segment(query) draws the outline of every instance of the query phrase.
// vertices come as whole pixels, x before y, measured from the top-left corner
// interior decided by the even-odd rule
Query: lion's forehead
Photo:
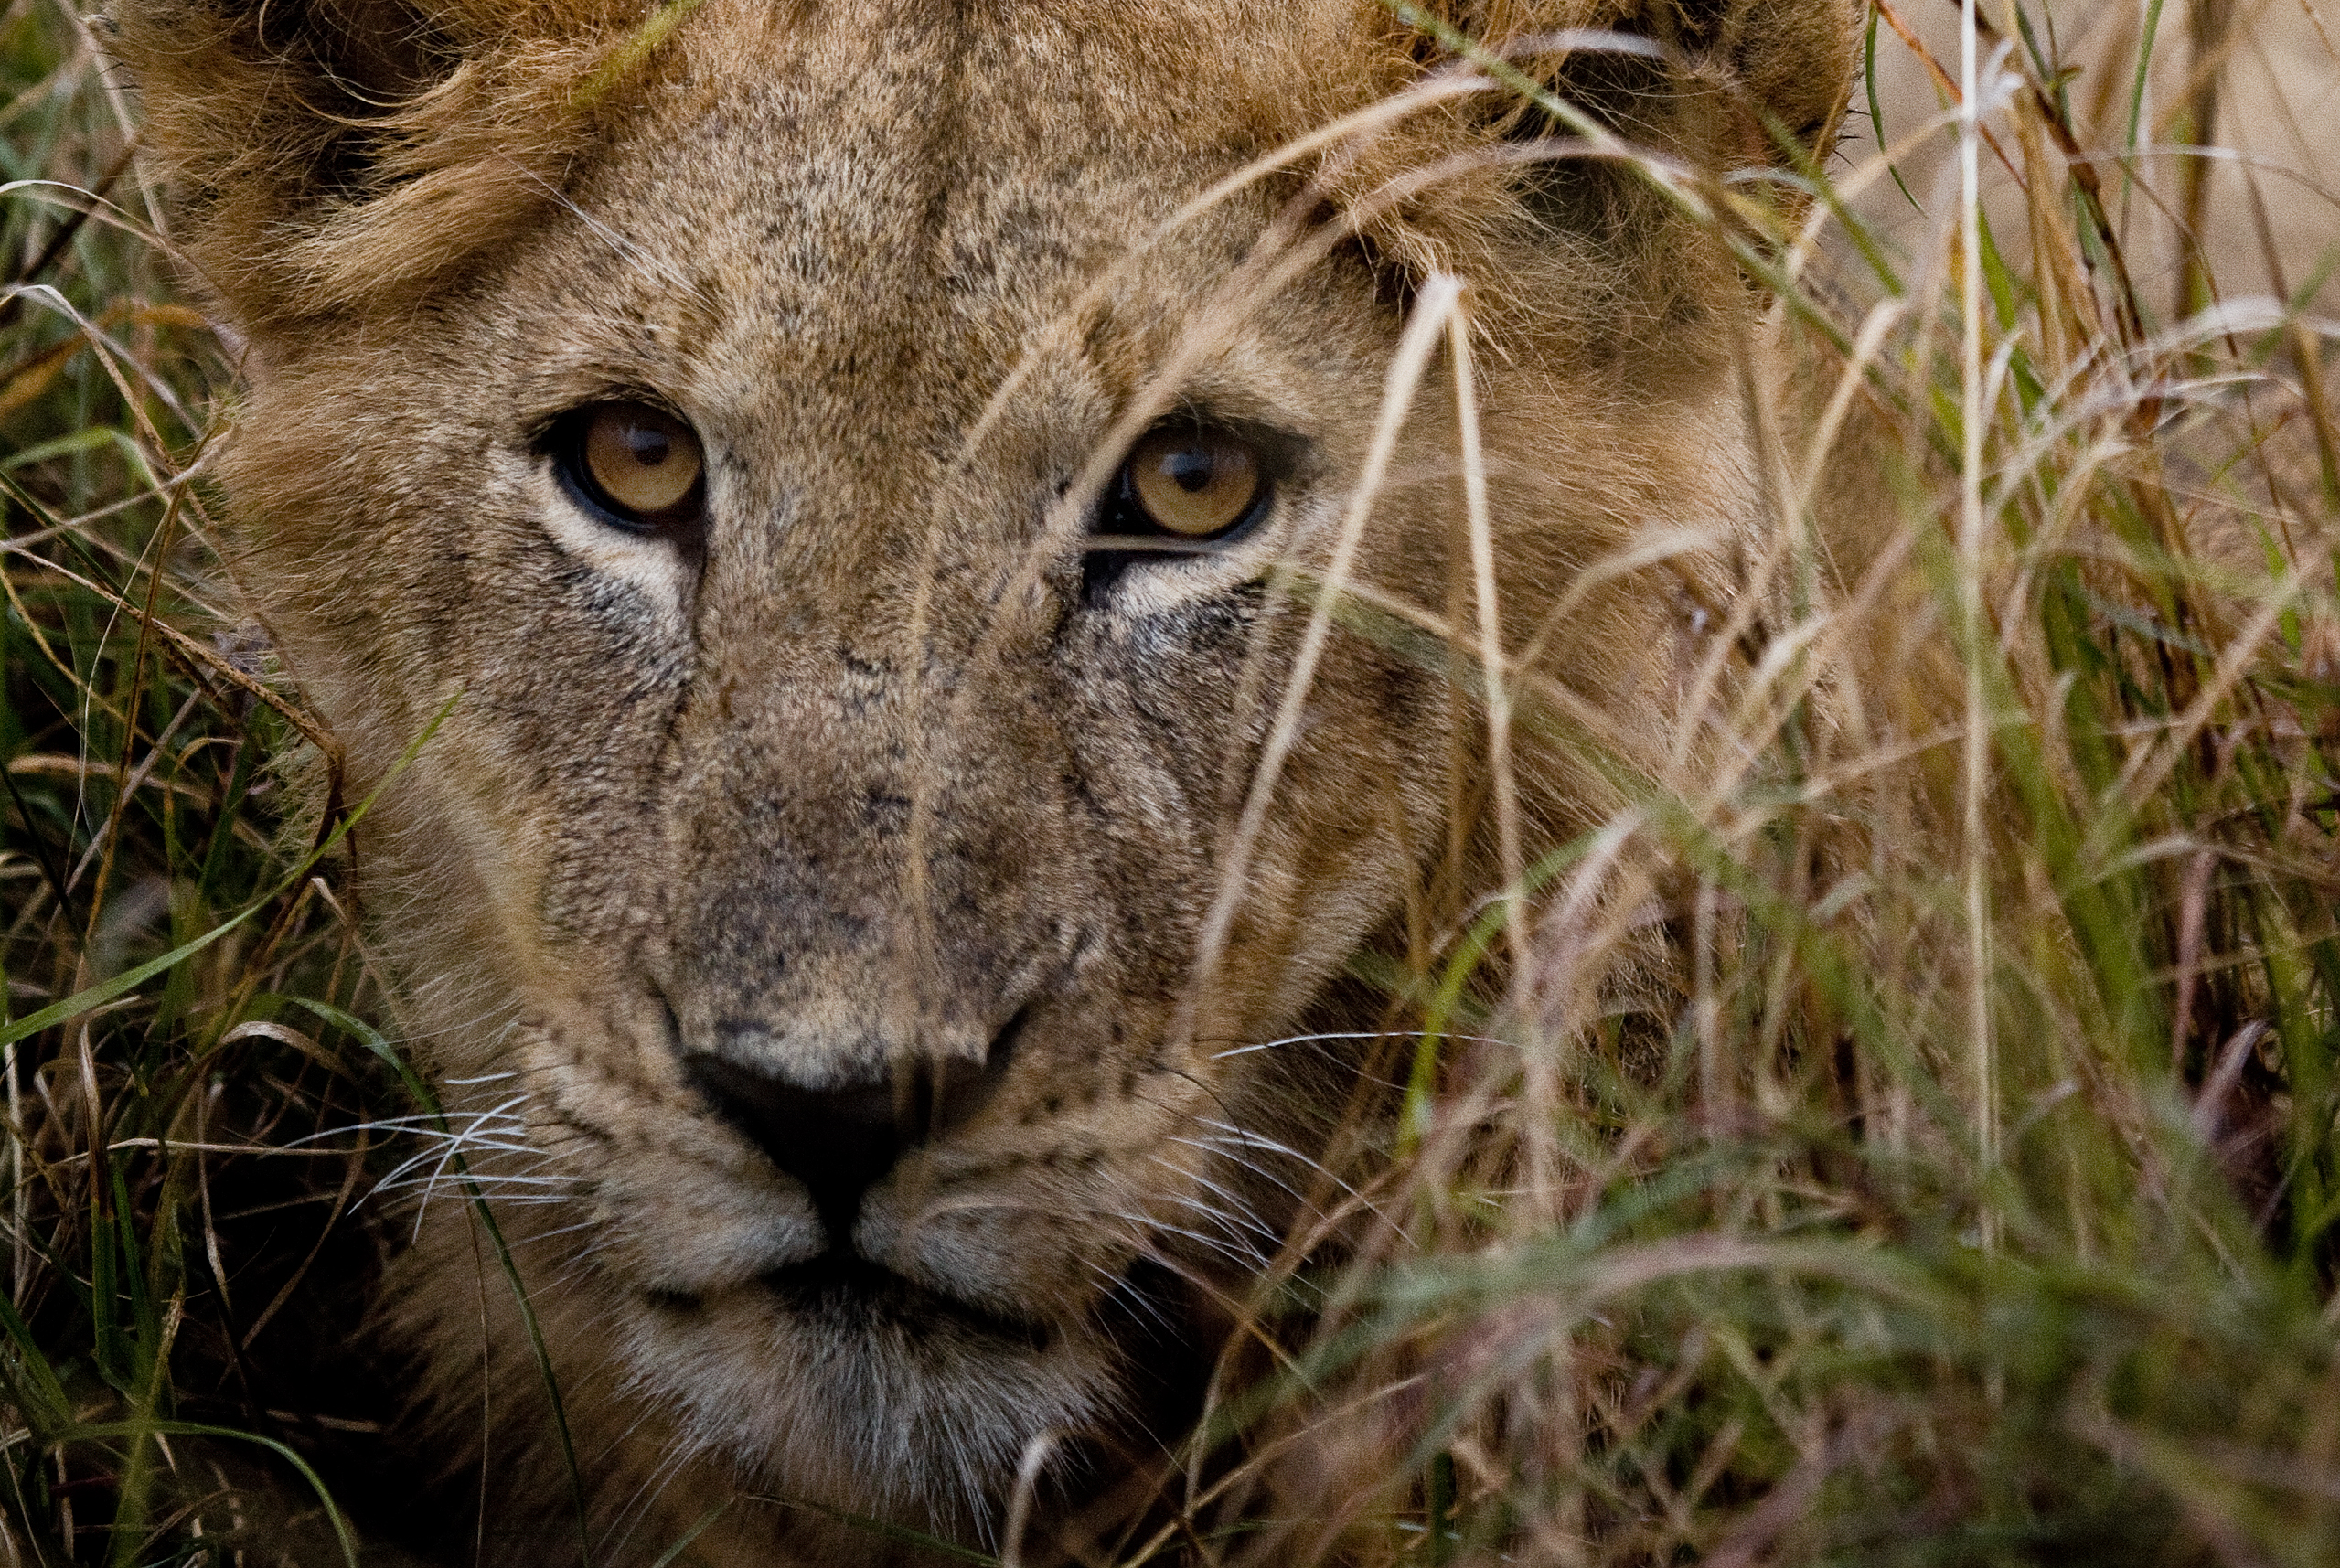
[[[1000,160],[1061,165],[1088,152],[1274,144],[1306,124],[1326,91],[1371,92],[1373,73],[1389,67],[1376,47],[1393,29],[1372,0],[1288,0],[1276,6],[1230,6],[1191,0],[999,0],[950,6],[929,0],[863,0],[809,8],[785,19],[765,5],[712,5],[700,9],[675,40],[679,58],[662,103],[689,114],[717,104],[773,116],[785,130],[818,135],[839,160],[920,143],[972,173],[998,168]],[[1099,171],[1109,181],[1122,165]]]
[[[603,292],[631,292],[641,313],[719,328],[742,352],[826,373],[852,366],[869,376],[903,371],[910,356],[929,378],[958,359],[994,364],[1038,323],[1062,314],[1114,261],[1123,264],[1122,299],[1161,301],[1178,275],[1206,279],[1237,263],[1285,189],[1268,182],[1229,192],[1162,233],[1161,226],[1213,183],[1280,144],[1293,93],[1261,89],[1254,113],[1186,48],[1141,7],[1038,7],[1008,19],[958,16],[923,6],[853,6],[782,28],[742,7],[710,6],[681,32],[682,59],[616,123],[574,195],[561,262]],[[1260,74],[1282,51],[1234,48],[1222,75]]]

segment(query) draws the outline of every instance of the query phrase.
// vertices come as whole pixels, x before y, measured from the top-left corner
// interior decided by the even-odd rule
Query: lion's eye
[[[564,480],[580,498],[614,526],[643,531],[668,528],[696,518],[702,497],[703,457],[699,439],[687,423],[638,401],[612,401],[580,410],[557,426],[553,456]]]
[[[1266,487],[1260,454],[1247,443],[1228,432],[1202,428],[1164,427],[1149,433],[1136,445],[1121,469],[1120,485],[1126,507],[1154,530],[1180,539],[1204,542],[1228,534],[1255,516]]]

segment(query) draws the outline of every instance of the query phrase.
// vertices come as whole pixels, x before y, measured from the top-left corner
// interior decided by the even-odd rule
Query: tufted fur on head
[[[246,325],[312,316],[429,285],[557,203],[567,173],[642,90],[663,40],[697,5],[621,0],[297,0],[275,5],[171,0],[115,6],[107,17],[115,54],[135,65],[157,158],[176,176],[197,269]],[[1422,71],[1465,64],[1448,46],[1458,36],[1645,151],[1706,171],[1758,165],[1822,148],[1839,122],[1853,67],[1854,19],[1844,5],[1672,0],[1443,0],[1416,8],[1421,27],[1369,5],[1361,29],[1382,31],[1385,57],[1301,62],[1300,91],[1258,109],[1263,140],[1299,137],[1365,94],[1399,92]],[[1620,264],[1665,251],[1671,236],[1635,234],[1620,206],[1647,219],[1647,180],[1631,172],[1555,157],[1491,161],[1480,179],[1454,173],[1365,221],[1417,267],[1458,261],[1507,195],[1544,209],[1557,229],[1589,227]],[[1523,141],[1565,129],[1515,91],[1494,91],[1456,113],[1412,124],[1327,173],[1335,194],[1363,197],[1481,139]]]
[[[360,893],[404,992],[404,1026],[459,1106],[511,1117],[535,1203],[508,1220],[565,1400],[600,1562],[653,1563],[717,1504],[737,1503],[693,1548],[719,1564],[871,1560],[869,1539],[822,1522],[840,1511],[996,1542],[1023,1466],[1067,1509],[1191,1417],[1229,1310],[1295,1223],[1375,1020],[1340,984],[1361,944],[1405,947],[1537,855],[1609,819],[1641,781],[1684,763],[1675,712],[1763,500],[1740,354],[1760,304],[1726,243],[1742,180],[1825,141],[1848,85],[1854,22],[1846,0],[1452,0],[1407,15],[1368,0],[115,0],[112,35],[176,181],[197,277],[252,343],[251,384],[222,467],[240,584],[370,790],[442,713],[447,717],[361,827]],[[576,1536],[525,1322],[444,1201],[387,1288],[382,1330],[419,1368],[407,1442],[459,1477],[488,1471],[503,1563],[573,1560]],[[1204,542],[1127,534],[1138,445],[1205,432],[1263,475],[1243,524]],[[578,434],[604,411],[650,409],[704,460],[693,508],[655,527],[594,498]],[[1477,659],[1489,641],[1515,664],[1514,811],[1494,813]],[[1469,349],[1484,464],[1460,464],[1455,360],[1393,383],[1393,366]],[[1512,68],[1575,107],[1522,99]]]

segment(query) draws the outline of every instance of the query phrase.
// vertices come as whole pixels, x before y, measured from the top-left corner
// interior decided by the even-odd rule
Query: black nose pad
[[[939,1063],[906,1063],[885,1080],[816,1089],[805,1088],[777,1072],[709,1054],[693,1054],[685,1063],[695,1084],[718,1113],[759,1147],[776,1166],[807,1188],[835,1250],[846,1249],[863,1194],[892,1168],[903,1151],[940,1136],[967,1120],[988,1101],[1004,1073],[1017,1029],[1013,1023],[999,1036],[982,1064],[953,1057]]]
[[[893,1166],[903,1146],[896,1131],[892,1085],[884,1083],[824,1090],[807,1090],[775,1075],[717,1057],[697,1056],[688,1063],[694,1083],[720,1115],[761,1147],[775,1166],[805,1185],[835,1246],[849,1237],[862,1193]]]

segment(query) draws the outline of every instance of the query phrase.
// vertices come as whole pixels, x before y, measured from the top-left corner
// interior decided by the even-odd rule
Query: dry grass
[[[1352,1245],[1338,1269],[1296,1243],[1227,1364],[1204,1435],[1143,1526],[1098,1545],[1111,1562],[2313,1564],[2340,1560],[2340,1312],[2333,1291],[2339,1206],[2340,829],[2340,432],[2329,390],[2340,208],[2312,164],[2340,91],[2340,56],[2305,0],[2058,16],[2003,0],[1959,27],[1896,11],[1879,27],[1874,78],[1894,167],[1850,140],[1803,222],[1754,185],[1734,187],[1718,232],[1773,288],[1817,416],[1779,429],[1776,523],[1694,688],[1681,749],[1734,759],[1660,783],[1616,821],[1471,908],[1425,965],[1360,959],[1414,1026],[1390,1061],[1406,1100],[1319,1207]],[[301,1392],[385,1241],[356,1202],[414,1143],[362,1132],[251,1155],[416,1108],[367,1030],[364,954],[338,916],[335,859],[278,842],[266,757],[310,723],[237,645],[212,592],[201,464],[230,357],[164,286],[154,209],[85,35],[52,6],[0,13],[9,186],[0,255],[18,281],[0,322],[0,489],[6,513],[5,850],[9,1271],[0,1307],[0,1549],[11,1563],[226,1561],[228,1430],[330,1462],[365,1418]],[[1676,939],[1679,987],[1625,1005],[1600,976],[1657,922]],[[1497,730],[1554,723],[1527,681],[1495,680]],[[1871,521],[1853,544],[1815,518]],[[1501,664],[1468,627],[1466,662]]]

